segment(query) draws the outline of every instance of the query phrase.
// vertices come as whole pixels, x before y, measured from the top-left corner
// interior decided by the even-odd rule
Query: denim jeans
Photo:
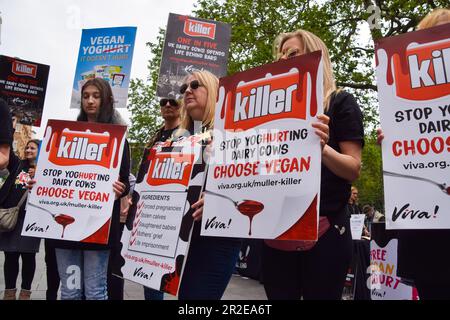
[[[59,274],[61,281],[61,300],[81,300],[83,293],[86,300],[107,300],[108,296],[107,291],[107,271],[109,256],[109,250],[83,250],[61,249],[57,248],[55,251]]]
[[[178,296],[179,300],[220,300],[228,284],[234,270],[242,243],[240,239],[212,237],[201,237],[193,235],[190,246]],[[194,228],[193,232],[197,231]]]

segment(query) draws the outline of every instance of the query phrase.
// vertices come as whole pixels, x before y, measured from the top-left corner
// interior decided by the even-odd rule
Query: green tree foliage
[[[384,210],[383,187],[383,180],[381,167],[382,163],[381,150],[380,146],[376,144],[376,138],[372,136],[373,137],[366,137],[365,145],[362,156],[362,162],[361,175],[355,184],[359,191],[359,204],[369,204],[381,211]]]
[[[131,113],[131,124],[128,137],[130,142],[132,162],[132,173],[137,173],[137,167],[140,163],[145,145],[150,138],[162,124],[162,119],[160,116],[160,111],[159,102],[156,96],[156,87],[161,59],[161,55],[164,42],[165,30],[160,28],[156,43],[148,42],[146,45],[150,48],[151,58],[147,66],[149,72],[149,76],[146,82],[139,79],[132,79],[130,83],[129,102],[128,109]]]

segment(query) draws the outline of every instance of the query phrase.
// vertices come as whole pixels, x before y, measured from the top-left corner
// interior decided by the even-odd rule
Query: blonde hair
[[[274,42],[273,49],[273,53],[275,60],[279,60],[282,56],[281,56],[283,44],[290,39],[296,37],[304,44],[303,52],[308,53],[320,50],[322,51],[323,69],[323,81],[324,103],[324,112],[328,110],[332,94],[337,90],[335,79],[328,49],[323,41],[318,37],[312,33],[305,30],[300,29],[293,32],[279,34]]]
[[[209,71],[204,70],[202,71],[196,71],[189,75],[193,76],[206,88],[207,92],[207,100],[203,116],[202,123],[202,127],[208,130],[213,128],[214,124],[215,107],[216,103],[219,84],[219,79]],[[179,129],[183,131],[190,130],[193,126],[193,121],[191,117],[188,113],[184,105],[184,101],[182,101],[181,108],[181,121]]]
[[[429,28],[438,25],[441,21],[446,21],[446,23],[450,23],[450,10],[446,8],[437,8],[439,9],[435,9],[425,16],[419,23],[416,28],[418,30]]]

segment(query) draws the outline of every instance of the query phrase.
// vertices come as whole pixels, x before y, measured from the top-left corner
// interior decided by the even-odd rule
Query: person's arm
[[[313,123],[316,133],[321,139],[321,144],[323,148],[322,157],[323,164],[336,175],[351,182],[357,179],[360,175],[361,163],[361,155],[362,147],[360,141],[343,141],[339,142],[341,153],[335,150],[325,143],[328,143],[329,133],[329,126],[328,128],[329,118],[325,115],[318,116],[319,122]]]
[[[1,170],[5,169],[8,165],[9,164],[10,146],[5,144],[1,144],[3,145],[0,145],[0,170]]]
[[[335,175],[350,182],[354,181],[359,177],[361,168],[361,160],[362,148],[364,144],[364,139],[363,118],[361,110],[355,99],[351,94],[344,92],[340,92],[334,98],[331,106],[330,102],[330,122],[333,127],[333,138],[337,143],[339,148],[334,149],[330,145],[326,145],[323,150],[322,157],[323,164]]]
[[[350,182],[352,182],[359,178],[361,166],[361,159],[362,147],[360,142],[356,141],[343,141],[338,144],[342,152],[340,153],[327,145],[324,148],[322,155],[322,160],[324,165],[331,171],[336,175]]]

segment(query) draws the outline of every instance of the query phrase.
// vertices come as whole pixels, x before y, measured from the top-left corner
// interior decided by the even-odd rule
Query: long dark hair
[[[25,146],[25,148],[29,145],[27,144],[33,143],[39,148],[41,141],[38,139],[32,139],[28,140],[28,141]]]
[[[38,155],[39,155],[39,150],[41,142],[40,140],[36,139],[31,139],[26,143],[25,148],[26,149],[30,143],[32,143],[36,145],[38,150],[37,151],[36,159],[29,161],[31,160],[26,160],[30,165],[31,166],[35,167]]]
[[[101,78],[93,78],[95,79],[90,79],[82,86],[81,95],[81,99],[80,112],[77,118],[78,121],[88,121],[87,115],[83,108],[83,94],[85,89],[89,86],[94,86],[98,89],[100,93],[101,103],[99,113],[97,117],[96,122],[101,123],[112,123],[112,119],[114,114],[114,99],[111,87],[108,82]]]

